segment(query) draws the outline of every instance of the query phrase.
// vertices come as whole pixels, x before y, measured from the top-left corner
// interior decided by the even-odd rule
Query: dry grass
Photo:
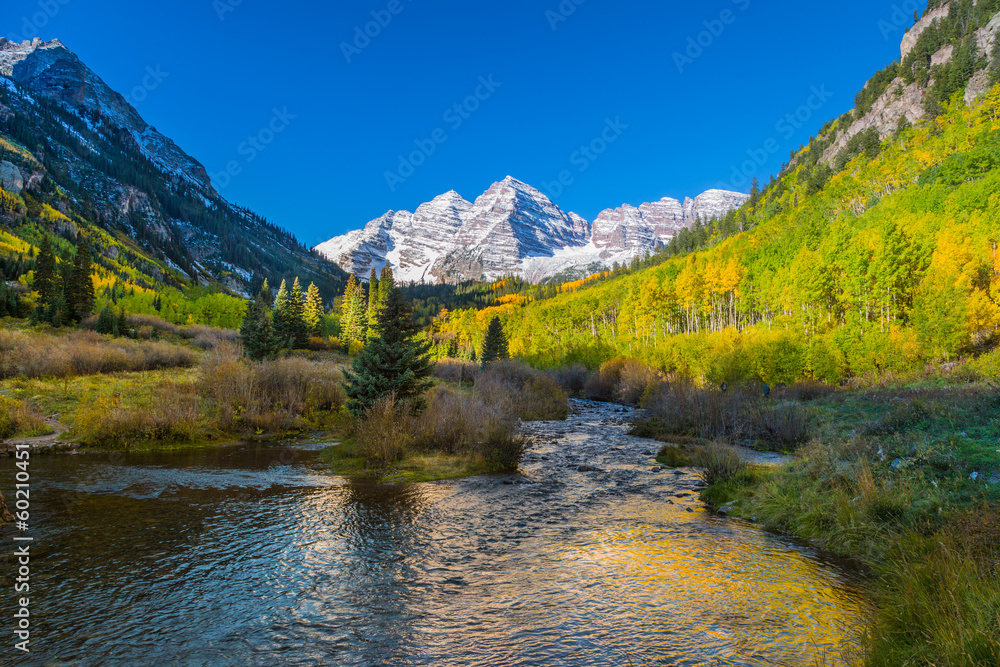
[[[92,447],[118,449],[128,449],[139,446],[189,443],[198,439],[202,426],[196,387],[190,383],[165,382],[158,385],[124,395],[105,395],[81,408],[76,414],[73,434],[80,443]]]
[[[59,336],[0,329],[0,377],[54,377],[63,378],[71,376],[155,370],[193,366],[198,358],[192,350],[164,342],[142,342],[120,339],[110,339],[89,331],[77,331]]]
[[[51,432],[51,428],[47,425],[44,418],[30,403],[0,396],[0,440],[7,439],[15,436],[32,437],[46,434]]]
[[[343,374],[339,366],[332,362],[312,362],[295,357],[257,363],[244,359],[236,346],[221,345],[204,356],[202,364],[201,392],[214,406],[215,416],[220,429],[229,432],[278,432],[302,428],[306,421],[319,419],[325,414],[336,413],[344,404]]]

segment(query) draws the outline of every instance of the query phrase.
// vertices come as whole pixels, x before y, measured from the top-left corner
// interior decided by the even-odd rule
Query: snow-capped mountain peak
[[[713,189],[683,203],[669,198],[635,207],[629,205],[603,211],[592,225],[577,214],[563,211],[539,190],[511,176],[493,184],[471,204],[452,189],[417,208],[416,212],[391,212],[366,224],[365,228],[333,239],[317,246],[316,250],[359,278],[367,278],[371,270],[390,264],[398,280],[431,283],[454,282],[471,279],[494,279],[511,273],[535,281],[574,269],[584,272],[617,262],[624,263],[655,250],[699,219],[712,220],[745,203],[747,195]]]

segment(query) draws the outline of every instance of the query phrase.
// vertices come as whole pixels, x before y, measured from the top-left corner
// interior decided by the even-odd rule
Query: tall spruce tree
[[[358,283],[353,273],[349,278],[345,288],[341,308],[341,333],[342,339],[346,342],[350,342],[354,340],[354,332],[352,328],[355,317],[354,310],[355,305],[354,296]]]
[[[380,311],[377,326],[379,336],[371,341],[353,362],[351,371],[345,372],[345,388],[348,398],[347,407],[355,417],[360,417],[381,398],[391,395],[419,410],[424,406],[421,396],[431,384],[430,379],[432,368],[428,355],[431,343],[417,339],[420,327],[412,318],[412,309],[397,288],[389,293],[387,301]]]
[[[308,335],[314,337],[321,337],[323,334],[323,323],[324,309],[321,295],[319,289],[314,283],[310,283],[306,293],[303,318],[305,323]]]
[[[378,314],[382,301],[379,289],[379,283],[378,274],[373,266],[371,273],[368,290],[368,338],[369,340],[377,336],[378,320]]]
[[[92,313],[95,300],[95,295],[92,274],[92,260],[90,243],[87,237],[81,233],[73,266],[71,283],[72,287],[71,316],[74,320],[79,321],[87,317]],[[71,289],[68,284],[67,290]]]
[[[307,347],[309,335],[305,320],[305,297],[298,276],[294,281],[290,295],[289,314],[290,312],[290,326],[295,348],[300,349]]]
[[[280,347],[288,349],[293,348],[295,344],[294,317],[291,296],[286,281],[282,280],[274,301],[273,314],[273,320],[274,334],[280,343]]]
[[[58,278],[56,274],[56,262],[52,247],[51,241],[48,234],[43,234],[36,260],[36,266],[34,276],[34,289],[39,295],[39,307],[43,310],[55,296],[58,286]]]
[[[494,361],[509,359],[509,355],[508,342],[499,317],[494,317],[490,322],[484,342],[481,357],[481,362],[484,367],[488,364]]]
[[[265,281],[255,300],[249,304],[240,330],[240,336],[244,349],[244,353],[250,358],[258,361],[275,356],[281,346],[274,333],[270,310],[270,291]]]

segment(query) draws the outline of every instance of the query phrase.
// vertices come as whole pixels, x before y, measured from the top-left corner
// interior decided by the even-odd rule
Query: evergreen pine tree
[[[490,323],[484,342],[481,357],[481,362],[484,367],[488,364],[494,361],[509,359],[508,342],[502,327],[499,317],[494,317]]]
[[[34,277],[34,290],[39,293],[39,306],[44,309],[54,297],[57,290],[56,264],[49,235],[44,234],[40,243],[39,252],[37,256]]]
[[[343,297],[341,309],[341,331],[342,339],[346,342],[356,340],[353,328],[353,323],[355,319],[353,310],[355,306],[354,295],[358,285],[355,277],[352,273],[349,277]]]
[[[308,331],[305,320],[305,298],[298,277],[296,277],[290,295],[290,302],[289,306],[290,318],[290,325],[295,348],[300,349],[306,348],[308,344]]]
[[[364,286],[360,283],[356,283],[354,291],[351,297],[351,318],[349,325],[350,336],[349,340],[362,342],[366,341],[368,325],[366,298]]]
[[[368,290],[368,339],[374,338],[377,334],[378,318],[378,314],[382,301],[379,289],[379,280],[375,268],[372,268]]]
[[[113,312],[110,306],[105,306],[100,312],[98,320],[95,329],[98,334],[117,336],[119,334],[118,330],[117,321]]]
[[[245,354],[252,359],[257,360],[273,357],[280,347],[276,340],[271,320],[270,307],[270,291],[265,281],[255,300],[249,304],[240,330],[240,336],[244,349]]]
[[[82,320],[90,315],[93,309],[95,297],[92,274],[92,261],[90,245],[89,241],[85,235],[81,234],[76,255],[74,261],[71,280],[73,297],[72,303],[73,311],[70,315],[77,321]]]
[[[291,296],[286,281],[282,281],[274,301],[273,314],[273,321],[274,333],[281,348],[293,348],[295,343],[294,318],[292,309]]]
[[[304,313],[303,317],[307,330],[308,336],[318,337],[322,336],[324,309],[319,289],[314,283],[310,283],[307,291],[304,308]]]
[[[354,416],[360,417],[379,400],[390,395],[409,403],[416,409],[422,408],[421,394],[429,387],[432,368],[428,355],[430,344],[417,338],[420,328],[413,320],[411,307],[405,300],[399,290],[394,289],[389,293],[387,301],[379,313],[378,334],[352,363],[352,370],[345,373],[345,387],[348,398],[348,408]]]

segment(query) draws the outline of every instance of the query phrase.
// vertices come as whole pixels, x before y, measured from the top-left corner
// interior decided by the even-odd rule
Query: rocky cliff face
[[[895,132],[901,119],[913,124],[925,118],[924,104],[927,88],[916,82],[908,85],[898,76],[874,104],[868,113],[854,121],[846,130],[839,132],[832,144],[824,152],[822,160],[830,165],[854,135],[873,129],[878,131],[880,139],[884,140]],[[948,3],[934,9],[925,14],[904,36],[900,48],[902,62],[915,46],[920,36],[931,26],[949,15],[952,4]],[[1000,28],[1000,13],[987,24],[973,33],[982,56],[991,58]],[[988,89],[989,76],[987,72],[978,72],[966,86],[965,97],[966,104],[972,104],[976,98]],[[951,62],[955,51],[954,44],[944,46],[931,56],[931,67]]]
[[[334,238],[315,249],[353,274],[365,279],[373,268],[391,265],[400,281],[445,283],[473,279],[491,279],[515,273],[535,282],[574,269],[584,272],[626,262],[655,250],[698,219],[711,220],[746,202],[747,195],[714,190],[683,202],[669,198],[635,207],[627,206],[603,211],[592,225],[574,213],[563,212],[541,192],[511,176],[493,185],[472,204],[451,191],[418,208],[416,213],[392,212],[367,224],[364,229]]]
[[[43,42],[37,38],[30,42],[15,43],[0,37],[0,74],[22,85],[36,94],[63,103],[84,113],[95,113],[106,118],[115,125],[128,131],[132,139],[140,150],[166,173],[186,180],[208,191],[213,191],[206,171],[202,165],[185,153],[171,140],[146,123],[124,98],[108,86],[73,53],[58,40]]]
[[[9,146],[0,165],[0,187],[15,197],[30,196],[64,213],[64,217],[48,226],[55,232],[71,237],[89,225],[111,230],[111,238],[130,235],[130,243],[109,242],[93,249],[107,258],[127,254],[121,261],[159,284],[218,284],[244,294],[265,276],[275,282],[291,274],[316,283],[330,296],[340,289],[344,275],[335,265],[312,254],[288,233],[221,197],[212,187],[202,165],[140,117],[135,109],[58,40],[14,43],[0,37],[0,135]],[[23,206],[7,213],[10,223],[26,216],[27,208]]]

